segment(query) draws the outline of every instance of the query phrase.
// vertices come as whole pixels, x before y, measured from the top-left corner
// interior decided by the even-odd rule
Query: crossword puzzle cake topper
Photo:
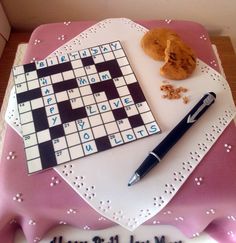
[[[67,54],[19,66],[13,67],[13,73],[18,107],[28,169],[29,173],[36,172],[92,154],[112,148],[160,132],[160,129],[152,113],[121,44],[119,41],[113,41]]]

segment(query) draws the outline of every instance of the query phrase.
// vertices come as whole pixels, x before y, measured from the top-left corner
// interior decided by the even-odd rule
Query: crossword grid
[[[71,53],[36,62],[14,67],[13,71],[18,107],[22,129],[29,174],[45,169],[123,144],[160,132],[159,127],[152,114],[143,93],[120,42],[115,41]]]

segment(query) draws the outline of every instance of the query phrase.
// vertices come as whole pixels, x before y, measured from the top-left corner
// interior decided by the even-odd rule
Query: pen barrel
[[[143,162],[136,171],[136,172],[140,177],[140,179],[146,175],[158,162],[159,164],[159,160],[154,156],[155,155],[149,154]]]
[[[158,157],[162,159],[165,155],[177,142],[192,125],[200,118],[202,114],[204,114],[207,109],[214,103],[216,97],[215,93],[211,92],[210,92],[205,95],[202,98],[191,110],[177,125],[161,142],[153,151]]]

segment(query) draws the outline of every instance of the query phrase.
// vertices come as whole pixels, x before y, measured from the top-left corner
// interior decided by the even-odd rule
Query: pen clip
[[[206,106],[210,106],[213,102],[214,103],[216,96],[213,92],[210,92],[206,94],[203,98],[202,103],[198,108],[193,114],[189,114],[189,115],[187,119],[187,123],[194,123],[196,121],[196,117],[204,110]]]

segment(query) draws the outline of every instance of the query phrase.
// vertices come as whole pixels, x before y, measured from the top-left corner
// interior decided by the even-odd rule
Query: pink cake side
[[[101,215],[96,212],[75,193],[68,185],[53,169],[33,176],[28,177],[22,140],[9,125],[7,128],[0,168],[0,192],[2,196],[0,203],[0,238],[7,242],[12,242],[11,236],[16,228],[17,224],[21,226],[29,242],[37,242],[51,227],[65,223],[81,228],[99,229],[111,227],[114,223],[108,220],[101,220]],[[205,230],[220,242],[235,242],[235,238],[230,232],[236,231],[236,226],[234,219],[236,212],[234,204],[236,200],[236,185],[234,181],[236,174],[236,167],[234,163],[236,156],[235,150],[236,144],[236,127],[232,121],[225,131],[169,204],[159,213],[145,223],[150,224],[156,223],[173,225],[190,237]],[[43,25],[36,29],[32,34],[24,61],[26,63],[34,59],[38,60],[44,58],[60,46],[93,24],[94,22],[69,22]],[[172,21],[168,23],[164,21],[136,21],[148,28],[161,26],[171,28],[178,32],[185,41],[195,50],[198,57],[219,72],[219,68],[207,33],[201,25],[192,22],[182,21]],[[232,150],[227,153],[225,144],[230,144]]]

